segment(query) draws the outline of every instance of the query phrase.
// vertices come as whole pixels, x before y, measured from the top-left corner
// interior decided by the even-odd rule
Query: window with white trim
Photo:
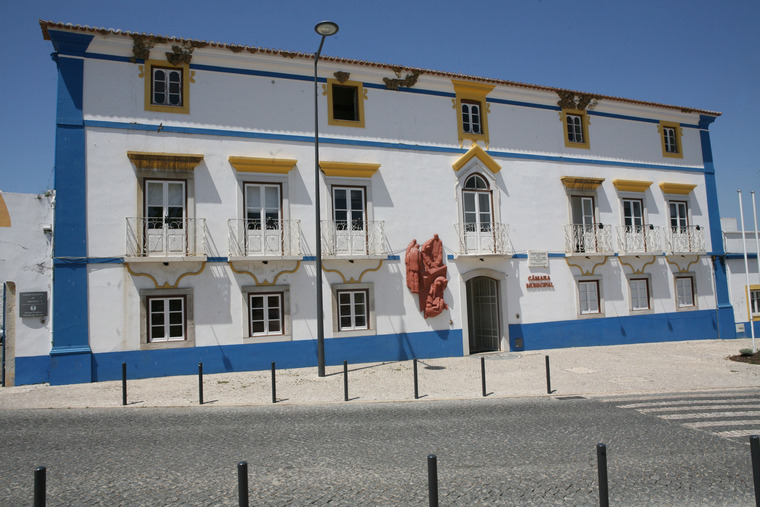
[[[580,313],[583,315],[600,313],[599,286],[598,280],[588,280],[586,281],[578,281]]]
[[[249,318],[249,336],[253,337],[257,336],[280,335],[284,335],[283,293],[279,292],[273,292],[271,293],[251,293],[248,298]]]
[[[682,132],[680,124],[676,122],[660,122],[658,128],[660,132],[661,136],[662,153],[664,157],[677,158],[682,158],[682,151],[681,140]]]
[[[461,103],[462,125],[463,132],[469,134],[482,134],[481,113],[481,107],[480,102],[469,100],[462,100]]]
[[[338,328],[340,331],[351,330],[364,330],[369,329],[369,297],[368,290],[340,290],[336,292],[338,304]]]
[[[687,203],[684,201],[668,201],[669,207],[670,220],[671,230],[674,232],[685,232],[688,227],[688,212]]]
[[[148,323],[148,342],[157,342],[182,341],[186,340],[186,297],[180,296],[147,297]]]
[[[760,319],[760,288],[753,288],[755,287],[749,289],[750,301],[750,307],[753,321],[755,319]]]
[[[677,276],[675,279],[677,304],[677,308],[692,308],[695,306],[694,287],[693,277],[689,276]]]
[[[650,309],[649,294],[649,282],[647,278],[632,278],[629,280],[631,303],[631,309],[635,311],[648,310]]]
[[[565,146],[572,148],[578,148],[589,149],[590,145],[589,141],[588,122],[588,116],[586,111],[571,109],[563,109],[560,114],[565,130],[564,136]]]
[[[146,60],[143,77],[145,81],[145,110],[173,113],[189,113],[189,87],[190,75],[189,66],[185,64],[178,66],[174,66],[165,61],[153,60]]]
[[[463,198],[463,208],[465,228],[467,232],[490,232],[492,228],[492,218],[491,205],[492,198],[491,191],[487,182],[483,177],[477,174],[473,174],[467,178],[462,190]]]

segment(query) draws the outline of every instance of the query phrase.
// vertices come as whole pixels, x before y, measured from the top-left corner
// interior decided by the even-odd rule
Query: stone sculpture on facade
[[[447,268],[443,263],[443,244],[436,233],[433,238],[424,243],[421,248],[415,239],[407,246],[405,260],[407,275],[407,286],[412,292],[419,295],[420,312],[421,310],[425,318],[437,316],[449,307],[444,300],[444,292],[447,286]]]

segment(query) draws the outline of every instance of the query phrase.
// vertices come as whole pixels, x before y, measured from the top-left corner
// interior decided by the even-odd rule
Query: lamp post
[[[331,36],[338,32],[339,28],[336,23],[329,21],[322,21],[315,26],[315,32],[321,36],[319,48],[315,54],[314,67],[314,108],[315,130],[315,215],[316,225],[315,229],[316,241],[316,266],[317,342],[318,376],[325,377],[324,321],[323,312],[322,277],[321,237],[320,194],[319,140],[318,131],[318,92],[317,69],[320,54],[326,37]]]

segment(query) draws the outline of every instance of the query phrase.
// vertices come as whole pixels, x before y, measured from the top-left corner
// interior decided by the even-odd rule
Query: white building
[[[734,310],[734,316],[736,324],[737,337],[752,337],[752,331],[748,325],[752,321],[755,333],[755,337],[760,338],[760,296],[760,276],[757,253],[760,240],[760,234],[755,232],[753,217],[745,217],[745,230],[743,238],[741,227],[737,225],[737,218],[722,218],[721,223],[723,232],[730,296],[730,301]],[[745,249],[747,254],[745,263]]]
[[[708,126],[720,113],[469,76],[322,56],[318,80],[324,319],[327,364],[463,355],[478,351],[532,350],[553,347],[735,337],[735,325],[729,299]],[[53,384],[117,379],[125,361],[133,377],[192,373],[200,361],[208,372],[303,366],[316,365],[314,55],[41,22],[43,36],[55,47],[59,78],[57,122],[54,318],[49,380]],[[420,246],[438,235],[442,243],[444,270],[435,267],[436,283],[416,294],[407,287],[407,248],[415,239]],[[427,298],[437,311],[423,312]]]
[[[2,320],[0,324],[4,337],[2,351],[3,366],[0,378],[4,386],[46,382],[49,376],[49,356],[51,349],[51,317],[52,261],[53,192],[49,192],[43,195],[0,192],[0,299],[2,303]]]

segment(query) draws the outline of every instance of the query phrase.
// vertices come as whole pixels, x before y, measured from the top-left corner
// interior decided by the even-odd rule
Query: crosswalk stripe
[[[724,399],[733,396],[758,396],[758,390],[744,390],[714,393],[702,391],[701,392],[671,393],[658,394],[654,393],[649,395],[619,396],[608,397],[600,396],[601,400],[612,403],[625,403],[630,402],[659,400],[678,399],[705,398],[707,399],[712,398]]]
[[[724,417],[737,417],[760,416],[760,411],[754,411],[740,412],[736,412],[718,412],[696,413],[669,414],[659,415],[656,416],[660,418],[670,420],[693,419],[702,419]]]
[[[734,430],[719,432],[711,432],[712,434],[723,437],[746,437],[754,435],[760,435],[760,428],[756,427],[756,429],[748,430]]]
[[[719,421],[701,421],[689,423],[683,423],[683,426],[696,429],[701,428],[715,427],[722,426],[741,426],[760,425],[760,421],[754,419],[752,420],[747,420],[743,421],[739,420],[733,420],[727,421],[723,420]]]
[[[753,409],[760,409],[760,404],[750,405],[726,404],[724,405],[701,405],[679,406],[648,408],[637,409],[638,412],[643,413],[670,412],[701,410],[729,410],[736,409],[740,410]]]
[[[633,409],[664,406],[683,405],[688,405],[696,402],[697,400],[672,400],[673,401],[662,401],[630,404],[624,405],[618,405],[618,408],[629,408]],[[741,404],[758,403],[758,399],[754,397],[753,398],[741,399],[728,399],[724,398],[712,400],[698,400],[700,404],[719,404],[724,403]]]

